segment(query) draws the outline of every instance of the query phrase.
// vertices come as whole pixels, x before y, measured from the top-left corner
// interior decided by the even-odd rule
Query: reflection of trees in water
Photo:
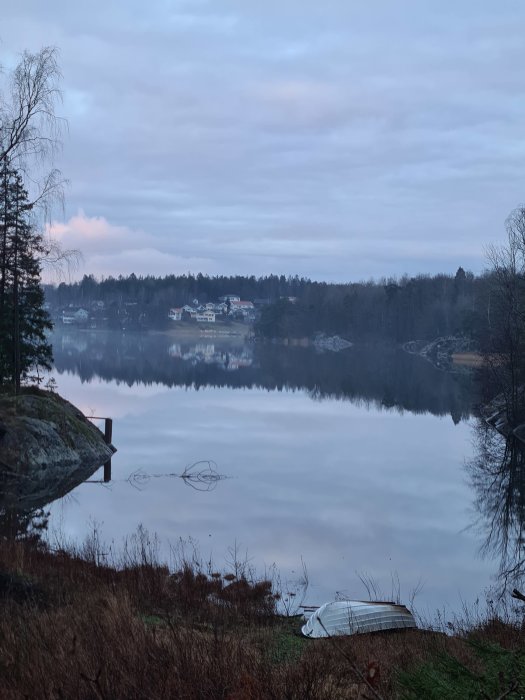
[[[525,523],[525,446],[514,437],[505,438],[480,418],[476,430],[476,454],[467,467],[476,496],[475,504],[479,517],[478,523],[484,532],[485,540],[482,547],[482,554],[499,557],[499,573],[503,581],[516,584],[525,574],[524,524]]]
[[[194,343],[173,343],[173,339],[161,334],[122,334],[118,332],[69,331],[52,335],[55,364],[58,372],[72,372],[86,382],[95,377],[125,383],[129,385],[159,383],[169,386],[180,386],[197,389],[204,387],[259,388],[270,390],[305,390],[315,399],[336,398],[384,409],[406,410],[416,413],[430,412],[436,415],[450,415],[455,422],[470,416],[474,393],[474,379],[472,374],[451,374],[437,370],[424,360],[391,347],[379,346],[355,347],[338,353],[318,353],[312,348],[260,344],[244,345],[241,339],[213,340],[213,354],[196,352]],[[231,358],[225,363],[207,360],[226,357]]]

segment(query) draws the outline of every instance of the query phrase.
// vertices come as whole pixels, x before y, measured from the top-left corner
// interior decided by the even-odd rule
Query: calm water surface
[[[496,564],[479,558],[480,537],[472,530],[474,497],[463,465],[471,457],[473,433],[468,418],[473,399],[471,378],[436,372],[428,363],[400,352],[352,348],[342,353],[321,355],[310,349],[243,346],[240,340],[199,339],[194,341],[165,336],[63,331],[54,335],[57,389],[86,413],[114,418],[113,441],[119,450],[113,459],[111,484],[84,483],[50,506],[50,530],[81,541],[96,521],[104,539],[118,543],[141,523],[160,537],[167,557],[170,544],[189,537],[198,542],[201,555],[223,565],[235,543],[259,571],[275,563],[285,578],[294,579],[305,561],[310,581],[306,602],[320,605],[339,592],[359,598],[366,594],[359,575],[373,578],[384,595],[391,595],[391,580],[398,577],[405,602],[420,581],[423,585],[415,606],[424,613],[439,609],[459,610],[463,601],[472,602],[490,583]],[[220,473],[228,477],[209,492],[195,490],[174,475],[198,460],[214,460]]]

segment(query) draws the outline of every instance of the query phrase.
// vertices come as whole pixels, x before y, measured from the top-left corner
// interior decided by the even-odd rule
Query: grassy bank
[[[405,698],[448,697],[475,698],[518,697],[523,679],[521,650],[522,634],[518,626],[488,618],[471,629],[457,630],[455,635],[419,630],[366,635],[328,640],[307,640],[299,636],[299,618],[277,616],[278,597],[286,592],[277,590],[271,581],[255,577],[246,565],[233,565],[230,571],[214,571],[212,565],[179,554],[172,572],[157,562],[156,543],[142,530],[124,545],[119,555],[110,555],[94,536],[79,549],[60,547],[53,551],[36,540],[0,540],[0,685],[2,698],[221,698],[229,700],[284,699]],[[450,691],[461,683],[461,696]]]

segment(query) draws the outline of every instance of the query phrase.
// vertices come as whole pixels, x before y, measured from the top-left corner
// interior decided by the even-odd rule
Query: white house
[[[215,313],[211,311],[203,311],[205,312],[197,313],[196,316],[196,321],[198,322],[209,323],[215,323]]]
[[[254,304],[250,301],[243,301],[237,300],[239,301],[231,301],[231,313],[240,312],[244,315],[254,311]]]
[[[240,300],[240,296],[232,294],[230,294],[219,297],[219,301],[222,302],[227,302],[229,299],[230,303],[241,301]]]
[[[67,309],[62,311],[62,323],[66,325],[81,324],[87,322],[89,317],[89,312],[82,308],[76,308],[70,307]]]
[[[171,308],[169,312],[168,316],[170,319],[174,321],[178,321],[182,320],[182,315],[183,309],[181,308]]]
[[[71,325],[75,323],[75,321],[74,314],[70,313],[66,311],[63,311],[62,316],[62,323],[66,325]]]

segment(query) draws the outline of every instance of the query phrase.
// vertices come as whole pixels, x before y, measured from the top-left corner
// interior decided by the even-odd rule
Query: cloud
[[[98,277],[125,275],[133,272],[138,275],[156,275],[181,274],[189,272],[210,272],[214,264],[204,256],[195,257],[179,255],[175,253],[162,251],[154,247],[155,238],[139,230],[135,230],[126,226],[114,225],[103,217],[90,217],[81,211],[64,223],[54,222],[46,227],[46,234],[57,241],[63,249],[80,251],[83,259],[75,276],[81,276],[85,273],[93,274]],[[48,280],[53,281],[52,270],[47,272]]]
[[[346,110],[344,95],[336,86],[325,82],[306,80],[278,80],[262,83],[253,87],[251,93],[260,104],[260,108],[265,111],[265,116],[261,115],[264,120],[274,125],[281,123],[283,127],[294,128],[311,126],[315,128],[325,124],[329,121],[333,123],[338,119],[342,118]]]
[[[16,52],[51,43],[60,46],[65,98],[61,113],[69,119],[69,132],[59,164],[71,184],[66,201],[67,236],[102,261],[119,249],[158,251],[165,256],[200,261],[219,271],[257,273],[266,247],[266,262],[287,273],[340,276],[341,262],[336,253],[358,237],[364,242],[352,262],[352,273],[366,278],[384,264],[385,272],[428,272],[445,263],[446,250],[473,251],[469,258],[480,270],[484,243],[502,240],[504,217],[523,199],[525,134],[521,96],[525,88],[523,27],[525,7],[515,2],[499,8],[466,0],[460,6],[448,0],[434,6],[407,0],[400,5],[378,0],[366,4],[335,2],[328,10],[312,0],[256,3],[227,0],[220,8],[212,2],[93,3],[89,8],[57,0],[53,14],[33,0],[4,8],[2,17],[3,63],[11,66]],[[72,223],[83,209],[93,220]],[[386,248],[384,239],[398,239],[398,245]]]
[[[65,249],[77,249],[88,255],[93,253],[103,251],[108,254],[119,252],[125,249],[132,249],[144,243],[148,238],[144,233],[132,229],[128,227],[111,224],[102,216],[88,216],[81,210],[64,223],[54,221],[46,227],[46,233],[52,238],[57,240]]]

